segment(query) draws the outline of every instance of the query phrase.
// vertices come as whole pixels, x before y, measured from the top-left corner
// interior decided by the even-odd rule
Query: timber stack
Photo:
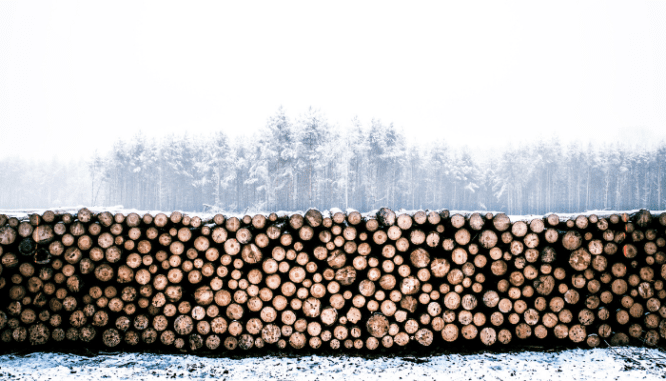
[[[152,214],[93,212],[84,208],[73,214],[49,211],[19,219],[0,214],[0,345],[5,348],[36,346],[62,349],[74,345],[95,348],[196,351],[307,350],[333,351],[455,348],[460,345],[485,347],[535,345],[544,347],[643,344],[655,347],[666,340],[666,252],[666,213],[654,216],[648,211],[562,218],[556,215],[512,222],[504,213],[451,214],[447,211],[422,211],[398,214],[385,207],[369,217],[356,212],[320,212],[311,208],[306,214],[230,217],[219,214],[207,220],[177,212]]]

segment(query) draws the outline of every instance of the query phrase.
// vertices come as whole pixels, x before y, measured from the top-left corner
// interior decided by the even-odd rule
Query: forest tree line
[[[367,211],[386,206],[395,209],[491,210],[517,214],[646,208],[660,210],[665,208],[666,142],[649,149],[631,149],[622,145],[562,144],[556,140],[500,149],[492,155],[473,155],[471,147],[452,147],[444,140],[409,144],[402,131],[376,119],[365,125],[353,118],[350,128],[342,129],[330,122],[319,110],[311,109],[293,120],[280,108],[258,133],[233,140],[220,130],[208,136],[170,135],[151,140],[140,133],[129,139],[116,141],[109,153],[71,162],[34,160],[12,157],[0,159],[0,209],[51,208],[76,205],[115,206],[148,210],[221,211],[244,213],[266,211],[346,208]]]

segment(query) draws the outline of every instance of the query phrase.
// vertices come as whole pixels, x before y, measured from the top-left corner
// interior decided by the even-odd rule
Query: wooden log
[[[472,213],[467,220],[468,223],[470,228],[475,231],[478,231],[482,229],[485,223],[484,218],[478,213]]]
[[[574,230],[568,230],[562,238],[562,244],[564,248],[570,251],[573,251],[579,248],[582,244],[583,239],[581,235],[578,231]]]
[[[440,214],[435,211],[430,211],[427,213],[427,217],[428,223],[430,223],[432,225],[436,225],[440,224],[442,216],[441,218]],[[664,224],[665,226],[666,224],[666,223]],[[665,219],[666,221],[666,216]]]
[[[0,245],[8,246],[14,243],[18,235],[16,231],[12,227],[8,226],[0,226]]]
[[[377,216],[377,220],[383,225],[389,227],[394,225],[396,221],[396,217],[395,213],[391,210],[387,208],[382,208],[378,211]]]
[[[587,250],[583,248],[579,248],[571,253],[569,260],[569,263],[572,268],[577,271],[583,271],[588,268],[591,262],[591,254]]]
[[[502,213],[498,213],[500,214],[495,215],[493,219],[493,225],[497,231],[502,232],[506,231],[511,226],[511,222],[509,218],[506,214]]]
[[[110,348],[114,348],[120,344],[122,339],[119,332],[115,329],[114,328],[110,328],[104,331],[102,336],[104,345]]]
[[[497,235],[494,231],[490,230],[484,230],[479,237],[478,241],[481,246],[486,249],[493,249],[498,242],[498,238]]]
[[[559,216],[558,216],[555,214],[551,214],[547,216],[546,221],[547,221],[549,225],[554,227],[558,225],[560,221]]]
[[[465,217],[461,214],[458,214],[458,213],[451,216],[450,221],[451,224],[454,229],[458,229],[462,228],[465,225],[466,221]]]
[[[528,228],[527,224],[523,221],[516,221],[511,227],[511,232],[514,236],[519,238],[524,237],[527,233],[528,232]]]
[[[453,324],[448,324],[442,329],[441,334],[443,339],[448,342],[453,342],[457,340],[459,335],[459,329],[457,325]]]

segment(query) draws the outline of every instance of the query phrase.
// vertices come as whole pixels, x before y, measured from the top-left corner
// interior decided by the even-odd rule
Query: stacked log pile
[[[644,343],[653,347],[666,337],[666,314],[664,281],[666,277],[666,213],[655,216],[645,209],[633,214],[583,215],[567,220],[554,215],[514,223],[504,214],[455,214],[427,211],[401,215],[383,207],[376,215],[363,217],[359,212],[322,214],[316,210],[289,216],[261,215],[227,218],[219,213],[208,221],[174,212],[169,215],[93,213],[85,208],[75,214],[47,212],[21,220],[0,215],[0,338],[3,347],[50,345],[60,349],[77,342],[90,348],[149,348],[188,351],[245,351],[264,348],[283,350],[368,350],[469,345],[501,346],[524,344],[546,346],[575,345],[590,346]]]

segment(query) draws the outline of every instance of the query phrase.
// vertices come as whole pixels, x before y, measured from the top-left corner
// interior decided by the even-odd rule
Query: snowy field
[[[76,214],[80,209],[85,207],[94,213],[99,213],[107,211],[113,213],[121,213],[125,215],[133,212],[142,216],[147,213],[149,213],[154,216],[159,213],[164,213],[169,216],[173,211],[148,210],[142,210],[130,208],[126,208],[121,205],[115,206],[96,206],[92,207],[80,205],[78,206],[56,207],[49,209],[0,209],[0,214],[4,214],[10,217],[15,217],[19,219],[26,219],[32,214],[37,214],[42,215],[45,211],[50,210],[59,213],[67,213]],[[567,213],[551,212],[544,214],[508,215],[512,222],[521,221],[530,221],[536,218],[544,218],[553,213],[557,215],[562,222],[575,218],[580,215],[590,215],[594,214],[600,217],[607,217],[613,214],[618,214],[626,213],[630,215],[642,210],[640,209],[634,209],[632,210],[592,210],[576,213]],[[197,212],[178,210],[180,212],[191,217],[197,216],[204,220],[211,220],[216,213],[221,213],[227,218],[233,217],[242,218],[245,214],[250,215],[261,214],[268,217],[271,212],[261,211],[247,211],[246,213],[230,212],[221,210],[213,212]],[[466,210],[448,210],[451,216],[455,214],[469,215],[476,212],[484,215],[489,212],[495,214],[504,213],[500,211]],[[335,213],[340,211],[348,214],[357,210],[349,208],[344,211],[337,208],[332,208],[328,210],[322,210],[321,212],[324,217],[330,217]],[[306,211],[300,210],[295,211],[277,211],[276,214],[281,217],[296,214],[304,215]],[[380,209],[377,209],[361,213],[364,219],[375,217]],[[397,209],[393,211],[397,214],[406,213],[413,216],[418,210]],[[657,217],[666,210],[649,210],[652,216]],[[445,209],[438,209],[434,211],[440,212]]]
[[[52,353],[35,353],[24,355],[0,355],[0,380],[156,380],[179,379],[204,380],[301,380],[305,381],[324,380],[381,380],[385,381],[402,380],[576,380],[661,380],[666,378],[666,352],[654,349],[634,348],[585,350],[579,349],[550,352],[485,353],[461,355],[443,355],[426,358],[402,357],[377,357],[369,359],[342,356],[338,357],[307,356],[299,357],[269,357],[237,359],[171,355],[139,354],[102,354],[92,357]]]

